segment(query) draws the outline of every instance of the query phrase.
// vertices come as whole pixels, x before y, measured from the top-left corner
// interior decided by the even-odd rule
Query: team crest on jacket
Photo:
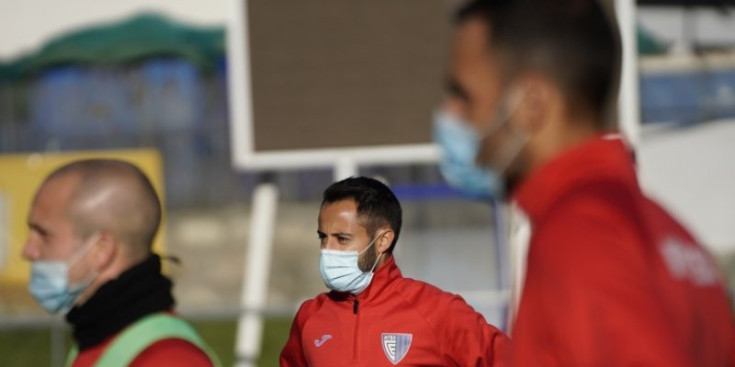
[[[412,334],[390,333],[382,333],[382,344],[385,355],[394,365],[398,364],[406,355],[410,347],[412,340]]]

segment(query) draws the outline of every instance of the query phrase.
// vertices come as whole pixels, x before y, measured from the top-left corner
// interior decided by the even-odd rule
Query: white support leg
[[[337,160],[334,169],[334,181],[336,182],[350,177],[357,176],[359,173],[358,166],[354,159],[344,157]]]
[[[640,139],[640,118],[638,70],[637,33],[636,5],[634,0],[615,0],[615,7],[622,40],[622,67],[619,99],[618,100],[620,131],[635,150],[639,147]]]
[[[273,237],[277,210],[278,192],[277,187],[273,184],[268,183],[257,186],[253,195],[253,199],[248,249],[244,268],[241,304],[242,309],[238,324],[235,350],[237,359],[236,367],[254,367],[260,353],[263,328],[264,323],[261,311],[265,308],[272,251]]]

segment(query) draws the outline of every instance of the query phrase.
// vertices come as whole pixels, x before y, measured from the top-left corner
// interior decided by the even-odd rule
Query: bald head
[[[108,159],[93,159],[73,162],[58,169],[48,176],[38,193],[56,186],[67,186],[70,191],[65,210],[74,224],[75,230],[80,237],[85,238],[96,232],[107,232],[126,247],[126,252],[137,258],[145,256],[149,253],[161,219],[161,207],[159,199],[151,183],[142,171],[134,165],[123,161]],[[67,184],[58,185],[63,182]]]

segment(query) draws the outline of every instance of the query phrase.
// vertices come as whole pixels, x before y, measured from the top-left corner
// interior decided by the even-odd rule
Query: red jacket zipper
[[[359,316],[358,312],[359,308],[359,302],[356,296],[353,302],[353,313],[355,316],[355,323],[353,343],[353,360],[357,362],[358,356],[358,341],[359,331],[358,333],[359,325]]]

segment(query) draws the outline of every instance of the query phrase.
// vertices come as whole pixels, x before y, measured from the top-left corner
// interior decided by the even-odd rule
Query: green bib
[[[182,339],[194,345],[204,352],[215,367],[222,366],[216,355],[191,326],[186,321],[166,313],[156,313],[143,318],[128,327],[112,341],[95,364],[95,367],[128,367],[148,346],[165,339]],[[78,354],[78,348],[75,344],[69,353],[66,363],[66,367],[71,367]]]

